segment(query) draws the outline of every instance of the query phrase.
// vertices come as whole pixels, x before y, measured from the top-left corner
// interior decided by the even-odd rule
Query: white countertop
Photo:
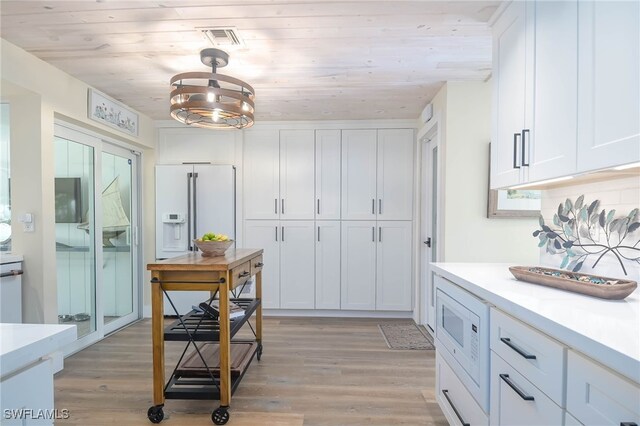
[[[76,340],[77,333],[75,325],[37,324],[16,324],[0,323],[0,377],[30,364],[47,355],[60,350],[66,345]]]
[[[601,299],[519,281],[514,278],[508,269],[511,264],[454,263],[433,263],[435,273],[450,280],[505,312],[516,317],[576,350],[581,352],[640,384],[640,288],[623,300],[615,301]]]
[[[6,253],[0,253],[0,264],[13,263],[18,262],[22,262],[23,260],[23,256],[14,254]]]

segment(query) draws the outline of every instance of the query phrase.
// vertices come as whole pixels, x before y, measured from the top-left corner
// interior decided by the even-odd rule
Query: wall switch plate
[[[35,230],[34,215],[30,213],[25,213],[20,217],[19,221],[23,223],[23,232],[34,232]]]

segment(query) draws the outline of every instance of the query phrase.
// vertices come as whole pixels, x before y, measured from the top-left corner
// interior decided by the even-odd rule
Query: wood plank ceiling
[[[445,81],[485,80],[491,73],[491,36],[487,21],[498,6],[498,1],[445,2],[425,1],[244,0],[118,1],[1,1],[0,8],[0,33],[1,37],[154,119],[169,119],[168,105],[169,79],[181,71],[208,71],[199,61],[199,50],[211,46],[196,28],[207,27],[235,27],[245,46],[227,49],[231,56],[230,64],[220,72],[245,80],[257,91],[256,120],[292,120],[416,118]]]

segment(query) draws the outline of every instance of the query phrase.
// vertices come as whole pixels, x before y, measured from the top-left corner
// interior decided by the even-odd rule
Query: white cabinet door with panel
[[[527,3],[528,8],[527,19],[535,21],[534,64],[535,82],[533,104],[533,125],[522,132],[523,144],[527,153],[522,165],[528,166],[528,180],[533,182],[571,174],[576,172],[577,116],[577,89],[578,71],[577,67],[578,2],[574,1],[536,1]]]
[[[376,191],[377,149],[377,130],[342,130],[342,220],[376,220],[376,201],[377,195]]]
[[[245,221],[244,236],[244,248],[260,248],[264,250],[263,257],[264,266],[262,270],[262,291],[263,297],[262,304],[264,308],[280,308],[280,225],[279,221]]]
[[[316,219],[321,220],[336,220],[340,219],[341,191],[341,130],[316,130],[315,135],[316,142],[315,147],[315,167],[316,179],[315,183],[316,201]]]
[[[637,162],[640,160],[640,3],[636,1],[580,1],[578,5],[578,58],[579,62],[578,93],[578,148],[577,167],[580,172]]]
[[[377,228],[376,287],[376,310],[408,311],[412,310],[412,222],[406,221],[377,221]]]
[[[374,310],[376,306],[376,246],[377,230],[375,221],[342,221],[341,243],[342,247],[341,278],[341,308],[347,310]]]
[[[280,130],[280,178],[279,182],[280,192],[280,219],[305,219],[312,220],[315,216],[315,198],[314,194],[315,170],[314,164],[315,150],[315,136],[313,130]]]
[[[279,130],[249,130],[244,132],[244,203],[245,219],[278,219],[280,199],[279,194]]]
[[[315,277],[316,289],[315,305],[316,309],[340,309],[341,289],[341,272],[340,268],[341,262],[341,223],[338,221],[316,221]]]
[[[411,220],[413,216],[414,147],[415,143],[414,133],[412,129],[380,129],[377,136],[377,220]]]
[[[493,131],[491,153],[491,188],[498,188],[518,184],[523,180],[522,151],[522,131],[525,127],[525,107],[527,99],[527,83],[531,78],[531,72],[527,65],[531,60],[531,53],[527,48],[528,34],[526,10],[526,2],[512,2],[505,10],[493,27],[493,75],[492,79],[494,87],[493,112]]]
[[[315,305],[315,278],[314,274],[315,262],[315,227],[313,221],[280,221],[280,228],[280,307],[284,309],[313,309]]]

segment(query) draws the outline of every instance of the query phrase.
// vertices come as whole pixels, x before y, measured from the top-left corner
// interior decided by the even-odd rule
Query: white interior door
[[[399,311],[411,311],[412,307],[412,221],[377,221],[377,230],[376,283],[376,310]]]
[[[433,331],[435,330],[435,287],[433,281],[433,273],[429,263],[438,261],[438,240],[439,182],[438,130],[437,125],[427,135],[422,142],[421,215],[421,251],[420,256],[421,260],[420,277],[420,302],[421,316],[420,321]]]
[[[340,309],[341,289],[340,269],[341,261],[341,225],[339,221],[316,221],[316,247],[315,251],[316,261],[315,268],[316,278],[315,282],[316,286],[316,296],[315,305],[316,309]]]
[[[341,185],[341,130],[316,130],[315,158],[316,164],[316,220],[336,220],[340,219],[340,205],[341,201],[340,197]]]
[[[412,220],[413,216],[414,147],[415,143],[414,131],[410,129],[378,129],[377,144],[377,220]]]
[[[315,183],[315,135],[313,130],[281,130],[280,136],[280,219],[300,219],[313,220],[315,216],[315,197],[314,193]]]
[[[377,130],[342,130],[342,220],[376,220],[376,185],[377,151],[376,146]]]
[[[280,308],[280,235],[279,221],[262,221],[251,220],[245,221],[244,230],[244,248],[261,248],[264,250],[263,257],[264,266],[262,270],[262,293],[263,295],[262,304],[264,308]]]
[[[314,273],[315,265],[315,227],[313,221],[281,221],[280,261],[280,280],[281,302],[280,307],[284,309],[315,309],[315,277]]]
[[[376,241],[377,233],[375,221],[342,221],[342,233],[341,292],[341,309],[346,310],[374,310],[376,299]]]
[[[244,132],[244,203],[245,219],[278,219],[280,210],[279,203],[279,130],[257,130],[253,129]]]

